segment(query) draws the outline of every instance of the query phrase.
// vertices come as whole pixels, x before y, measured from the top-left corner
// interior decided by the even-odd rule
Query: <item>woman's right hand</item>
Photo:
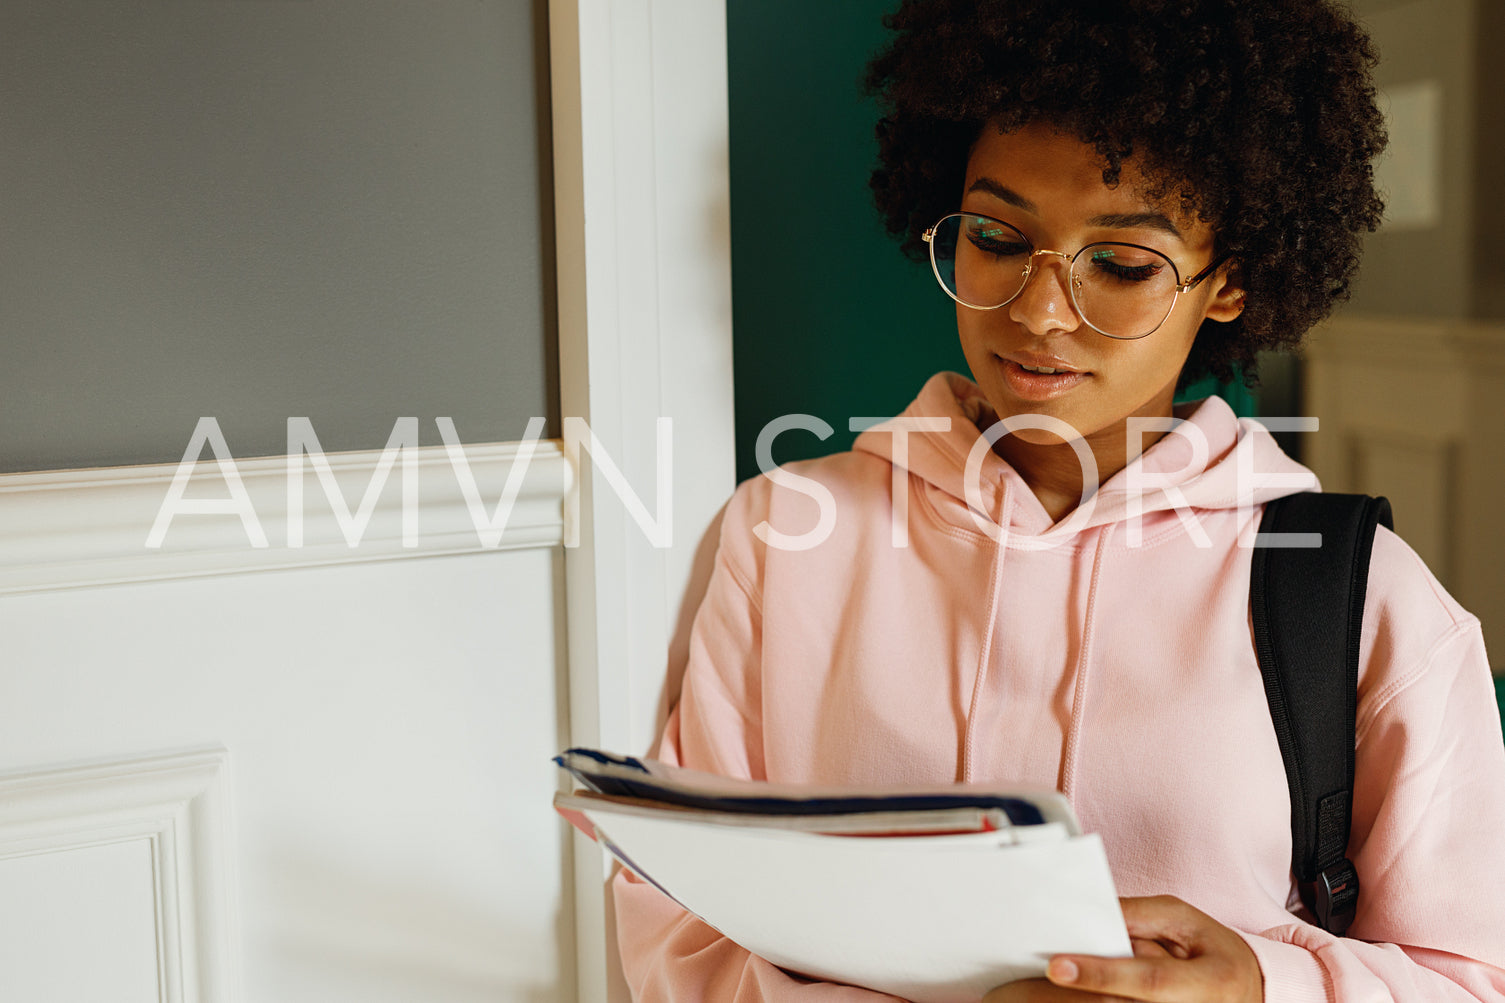
[[[1132,1000],[1141,1003],[1263,1003],[1263,978],[1257,957],[1240,935],[1173,895],[1120,899],[1133,951],[1133,958],[1106,958],[1062,955],[1052,958],[1045,979],[1022,980],[1002,986],[988,993],[982,1003],[1082,1003]]]

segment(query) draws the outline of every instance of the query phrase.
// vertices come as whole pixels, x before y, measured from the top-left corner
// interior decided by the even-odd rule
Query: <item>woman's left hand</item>
[[[1131,1000],[1147,1003],[1263,1003],[1263,978],[1254,953],[1239,935],[1178,898],[1168,896],[1120,899],[1135,957],[1126,959],[1059,954],[1050,961],[1047,979],[1022,980],[999,987],[988,994],[982,1003],[1078,1003]]]

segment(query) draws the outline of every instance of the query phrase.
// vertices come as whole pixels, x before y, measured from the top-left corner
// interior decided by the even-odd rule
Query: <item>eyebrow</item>
[[[1114,229],[1127,229],[1148,228],[1162,231],[1178,239],[1184,239],[1183,234],[1170,218],[1161,212],[1146,211],[1133,213],[1114,213],[1097,215],[1087,221],[1090,226]],[[968,194],[979,190],[1023,211],[1033,214],[1039,214],[1035,203],[999,182],[987,177],[978,177],[967,189]]]
[[[1092,217],[1088,222],[1090,226],[1117,229],[1151,228],[1162,231],[1178,239],[1182,239],[1182,233],[1168,217],[1158,212],[1140,212],[1123,214],[1108,214]]]
[[[983,192],[1026,212],[1037,214],[1037,207],[1034,203],[1011,189],[987,177],[978,177],[968,189],[967,194],[977,191]]]

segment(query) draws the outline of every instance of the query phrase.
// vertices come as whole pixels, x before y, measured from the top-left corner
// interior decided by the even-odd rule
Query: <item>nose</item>
[[[1059,251],[1040,249],[1032,252],[1029,272],[1024,287],[1008,307],[1010,318],[1033,334],[1044,337],[1053,333],[1074,331],[1081,323],[1070,293],[1071,256]]]

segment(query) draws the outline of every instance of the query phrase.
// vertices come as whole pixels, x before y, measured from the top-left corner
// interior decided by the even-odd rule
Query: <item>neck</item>
[[[1085,481],[1082,461],[1072,443],[1050,438],[1047,433],[1028,432],[1003,436],[995,446],[995,451],[1017,471],[1055,523],[1067,517],[1083,500]],[[1082,438],[1096,463],[1098,486],[1115,475],[1166,434],[1166,430],[1138,431],[1131,436],[1129,426],[1130,418],[1173,417],[1173,386],[1130,415]]]

